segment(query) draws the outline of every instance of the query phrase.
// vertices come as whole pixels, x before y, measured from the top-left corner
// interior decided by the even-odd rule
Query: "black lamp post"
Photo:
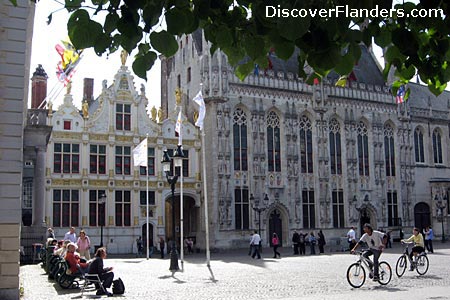
[[[442,243],[446,242],[445,241],[444,224],[444,211],[446,207],[447,196],[445,194],[444,197],[444,202],[438,199],[438,198],[437,194],[434,199],[439,201],[436,202],[436,206],[438,210],[437,213],[438,222],[439,221],[441,222],[442,238]]]
[[[107,199],[107,198],[106,194],[102,194],[100,197],[98,202],[99,202],[101,212],[100,217],[100,223],[99,221],[101,228],[100,234],[101,236],[100,247],[103,247],[103,228],[105,221],[105,206]]]
[[[164,150],[163,157],[161,162],[163,166],[163,171],[165,172],[167,180],[170,185],[172,194],[171,200],[172,212],[172,243],[170,253],[170,266],[169,270],[174,272],[179,270],[178,261],[178,255],[176,250],[175,227],[175,197],[174,193],[176,184],[179,177],[175,175],[173,176],[169,176],[171,163],[171,159],[167,151],[168,150]]]

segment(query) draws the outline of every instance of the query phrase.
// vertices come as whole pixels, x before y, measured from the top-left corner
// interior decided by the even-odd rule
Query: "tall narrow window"
[[[300,136],[299,134],[300,142],[300,148],[301,170],[302,173],[313,173],[313,161],[312,154],[313,156],[312,137],[312,127],[311,122],[308,117],[302,116],[299,123],[300,131]]]
[[[118,226],[131,226],[131,192],[129,191],[123,190],[125,191],[116,191],[115,194],[115,225]]]
[[[79,226],[79,190],[66,190],[54,189],[53,192],[53,227],[62,227]]]
[[[90,173],[93,174],[105,174],[106,172],[106,146],[104,145],[90,145]]]
[[[155,175],[155,149],[153,148],[148,148],[148,175]],[[140,169],[140,175],[146,175],[146,172],[147,168],[141,166]]]
[[[116,106],[116,130],[121,130],[130,131],[131,129],[131,105],[129,104],[123,104],[117,103]]]
[[[425,162],[424,157],[424,152],[423,135],[422,130],[421,132],[420,128],[416,128],[414,132],[414,137],[415,157],[415,161],[418,163],[423,163]]]
[[[145,206],[147,202],[146,191],[140,191],[140,204],[141,206]],[[155,205],[155,191],[148,191],[148,197],[149,205]]]
[[[441,164],[443,163],[442,154],[442,149],[441,134],[439,130],[437,129],[436,128],[433,132],[433,137],[432,135],[433,143],[433,149],[434,163],[437,164]]]
[[[330,155],[331,163],[330,161],[331,170],[331,174],[342,174],[341,151],[341,146],[340,125],[336,119],[331,119],[329,126],[329,133],[330,151]]]
[[[23,189],[22,208],[25,209],[32,209],[33,189],[33,178],[24,178],[23,180],[23,184],[22,191]]]
[[[187,70],[187,82],[188,84],[191,80],[191,67],[188,67]]]
[[[249,229],[249,198],[248,189],[244,189],[236,188],[234,193],[235,199],[235,228],[238,230],[245,230]]]
[[[278,116],[275,112],[271,111],[267,117],[267,134],[268,156],[268,171],[273,172],[280,172],[281,168],[280,133],[280,121]]]
[[[392,128],[388,123],[384,128],[384,140],[385,156],[385,160],[386,176],[395,176],[395,160],[394,139],[394,133]]]
[[[239,171],[248,171],[247,144],[247,120],[246,115],[242,109],[238,108],[234,111],[233,122],[233,132],[234,166],[234,170]]]
[[[102,196],[102,195],[106,195],[105,190],[89,190],[89,225],[92,226],[102,226],[106,225],[106,203],[101,204],[100,205],[99,200]]]
[[[332,193],[332,197],[333,217],[333,224],[334,228],[341,228],[345,226],[344,223],[344,202],[343,191],[333,191]]]
[[[80,157],[79,144],[61,143],[54,143],[54,173],[79,173],[79,165]]]
[[[359,170],[359,174],[362,176],[369,176],[369,161],[368,138],[368,131],[366,126],[363,122],[359,122],[357,129],[357,134],[358,134],[357,138],[358,144],[358,156]]]
[[[130,152],[131,147],[127,146],[116,146],[115,149],[115,173],[117,174],[130,175],[131,166],[131,156]]]
[[[315,208],[314,195],[314,191],[312,190],[303,190],[302,193],[302,199],[303,221],[303,227],[306,228],[315,228]]]
[[[388,226],[398,226],[399,224],[397,196],[397,192],[389,192],[387,193],[388,207]]]

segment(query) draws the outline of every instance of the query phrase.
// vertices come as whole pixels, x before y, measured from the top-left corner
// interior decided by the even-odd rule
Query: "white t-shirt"
[[[350,243],[351,241],[356,239],[356,234],[354,230],[352,229],[350,229],[347,234],[348,240]]]
[[[254,245],[259,245],[259,244],[261,240],[260,235],[256,233],[254,234],[253,235],[251,240],[251,244]]]
[[[374,230],[370,236],[367,233],[363,234],[361,238],[360,237],[360,242],[366,242],[370,249],[374,249],[379,250],[380,248],[380,246],[384,245],[383,242],[383,238],[385,234],[379,231]]]

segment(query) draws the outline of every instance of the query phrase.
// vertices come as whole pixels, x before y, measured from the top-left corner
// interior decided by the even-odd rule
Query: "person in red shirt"
[[[276,258],[277,256],[280,258],[281,258],[281,254],[277,251],[278,248],[280,243],[279,240],[279,239],[276,233],[273,233],[272,242],[274,255],[273,258]]]
[[[69,243],[67,246],[67,252],[65,258],[65,259],[69,266],[71,273],[75,275],[80,274],[84,274],[88,268],[89,264],[85,262],[81,262],[79,254],[75,252],[77,248],[76,244],[74,243]]]

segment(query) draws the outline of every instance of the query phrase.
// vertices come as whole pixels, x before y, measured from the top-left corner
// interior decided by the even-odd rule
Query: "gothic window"
[[[397,193],[398,192],[389,192],[387,193],[388,203],[388,226],[393,226],[398,225],[398,217],[399,219],[398,212]]]
[[[303,228],[315,228],[315,208],[314,195],[314,191],[312,190],[303,190],[302,193],[302,200],[303,222]]]
[[[118,226],[131,226],[131,192],[127,190],[122,190],[124,191],[115,191],[115,225]]]
[[[90,173],[93,174],[105,174],[106,172],[106,146],[104,145],[90,145]]]
[[[115,154],[115,173],[117,174],[130,175],[131,171],[131,147],[127,146],[116,146],[115,149],[116,149]]]
[[[79,167],[80,157],[79,144],[61,143],[54,143],[54,173],[79,173]]]
[[[99,226],[103,225],[104,226],[106,224],[105,219],[106,215],[106,211],[105,206],[106,208],[106,203],[99,203],[99,199],[104,195],[105,195],[105,190],[89,190],[89,226]]]
[[[53,227],[62,227],[79,226],[79,190],[71,190],[67,189],[61,190],[56,188],[53,192]]]
[[[344,227],[344,202],[343,191],[333,191],[332,194],[332,198],[333,218],[333,224],[334,228],[340,228]]]
[[[421,132],[420,128],[416,128],[416,129],[414,132],[414,137],[415,157],[415,161],[418,163],[423,163],[425,162],[424,157],[424,152],[423,135],[422,130]]]
[[[313,156],[312,137],[312,127],[311,122],[308,117],[302,116],[299,123],[300,131],[300,149],[301,171],[303,173],[313,173],[313,161],[312,154]]]
[[[358,151],[359,173],[362,176],[369,176],[369,161],[368,138],[368,131],[366,126],[363,122],[359,122],[358,126],[357,127],[357,131]]]
[[[267,117],[267,134],[268,156],[268,171],[273,172],[280,172],[281,168],[280,133],[280,120],[278,116],[275,112],[271,111]]]
[[[331,174],[342,174],[341,151],[341,144],[340,125],[336,119],[331,119],[329,126],[329,131],[330,153],[330,160]]]
[[[233,138],[234,160],[234,170],[238,171],[239,170],[244,171],[248,171],[248,157],[247,150],[248,152],[247,141],[247,118],[245,112],[241,108],[237,108],[233,116]]]
[[[148,163],[148,175],[155,175],[155,149],[149,147],[147,156],[149,157],[147,159]],[[146,167],[141,166],[140,169],[140,175],[146,175]]]
[[[116,104],[116,130],[121,130],[130,131],[131,129],[131,105],[129,104],[118,104],[120,103]]]
[[[392,128],[388,123],[384,128],[384,138],[385,158],[385,162],[386,176],[395,176],[395,160],[394,139],[394,132]]]
[[[236,188],[234,193],[235,209],[235,228],[238,230],[245,230],[249,229],[249,198],[248,189],[246,189]]]
[[[432,135],[433,143],[433,149],[434,163],[437,164],[441,164],[443,163],[442,154],[442,149],[441,134],[439,130],[437,129],[436,128],[433,132],[433,137]]]

